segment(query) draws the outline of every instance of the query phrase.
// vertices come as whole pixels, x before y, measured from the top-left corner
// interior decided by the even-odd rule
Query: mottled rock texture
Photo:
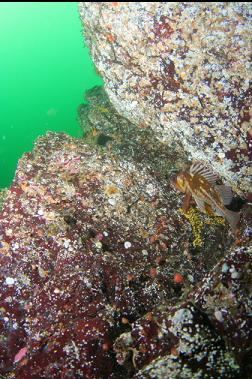
[[[20,160],[14,181],[7,195],[0,217],[0,374],[4,378],[70,378],[115,379],[158,377],[164,359],[170,351],[178,357],[171,370],[175,376],[188,371],[192,377],[198,377],[204,363],[209,363],[203,372],[214,376],[217,369],[226,378],[238,377],[249,364],[246,358],[251,353],[249,327],[246,314],[252,312],[248,300],[251,289],[251,252],[238,249],[244,269],[228,260],[224,286],[232,286],[224,294],[234,293],[225,306],[227,311],[233,310],[221,334],[219,325],[215,325],[213,313],[219,309],[219,298],[208,278],[202,288],[200,282],[212,268],[216,272],[215,287],[222,279],[214,267],[224,254],[231,241],[223,226],[209,225],[203,233],[204,245],[197,249],[192,246],[191,226],[178,211],[180,199],[168,180],[152,175],[145,166],[128,157],[124,159],[109,148],[98,146],[60,134],[51,133],[38,140],[34,149]],[[168,334],[154,325],[150,332],[154,339],[150,344],[148,332],[143,332],[133,347],[120,348],[117,341],[128,333],[131,339],[142,333],[141,319],[154,320],[156,312],[164,312],[164,327],[169,329]],[[247,338],[236,339],[232,332],[232,319],[241,337],[243,332]],[[174,320],[185,325],[185,334],[182,338]],[[243,306],[236,307],[236,288]],[[226,315],[216,313],[220,323]],[[179,282],[175,278],[178,273],[183,277]],[[244,285],[235,287],[233,280]]]
[[[249,18],[250,3],[81,3],[80,10],[96,65],[104,77],[109,98],[101,87],[87,92],[87,104],[80,106],[79,117],[85,133],[85,140],[77,140],[66,135],[49,133],[37,141],[34,149],[20,160],[12,186],[6,194],[0,215],[0,377],[6,379],[62,379],[66,378],[105,379],[156,379],[185,378],[248,379],[251,371],[252,345],[251,305],[252,289],[251,208],[247,203],[242,212],[239,234],[234,237],[225,225],[215,224],[215,220],[193,212],[188,221],[180,211],[182,196],[174,188],[172,181],[174,173],[184,167],[191,158],[206,159],[239,192],[249,191],[250,150],[248,62]]]
[[[8,192],[8,189],[6,188],[2,188],[4,189],[0,189],[0,212],[2,208],[6,197]]]
[[[212,164],[215,171],[239,194],[251,192],[252,129],[251,124],[251,69],[250,60],[251,52],[252,8],[251,3],[239,2],[92,2],[80,3],[80,12],[85,31],[85,37],[89,45],[96,66],[105,81],[105,87],[110,99],[119,113],[139,127],[151,126],[156,137],[171,144],[177,141],[183,145],[189,159],[200,159]]]
[[[96,87],[86,92],[85,97],[86,102],[79,107],[79,121],[85,135],[85,141],[92,146],[98,146],[109,151],[114,153],[120,159],[128,159],[133,160],[134,164],[144,166],[150,175],[159,180],[161,185],[165,186],[168,182],[171,186],[176,176],[179,171],[188,166],[188,161],[185,153],[179,143],[170,145],[166,142],[158,140],[150,127],[140,128],[133,124],[117,112],[111,103],[103,87]],[[252,238],[252,211],[251,206],[244,206],[240,213],[241,214],[239,227],[241,240],[240,244],[247,243]],[[199,244],[201,244],[201,229],[206,229],[206,223],[214,224],[215,220],[206,218],[203,214],[198,213],[193,217],[188,217],[192,225],[194,238],[198,239]],[[217,240],[225,239],[225,233],[223,229],[215,228],[214,233]],[[237,210],[241,207],[240,201],[243,199],[234,198],[230,209]],[[208,242],[211,231],[203,239]],[[178,198],[183,199],[181,193],[177,192]]]
[[[114,345],[118,362],[122,363],[131,362],[132,367],[140,369],[134,377],[139,379],[184,378],[238,378],[249,377],[251,366],[251,341],[252,325],[250,312],[252,307],[251,294],[251,285],[247,281],[247,274],[251,278],[252,248],[242,248],[231,251],[227,258],[223,259],[203,281],[202,287],[193,291],[189,297],[191,301],[183,303],[175,307],[158,307],[133,323],[131,331],[120,335]],[[241,371],[237,364],[239,362]],[[215,362],[214,366],[211,362]]]
[[[79,107],[79,121],[85,135],[85,140],[92,145],[107,147],[122,158],[132,159],[136,164],[141,163],[151,174],[164,180],[169,180],[176,173],[184,168],[188,161],[181,144],[175,144],[171,146],[164,142],[162,142],[156,138],[151,127],[146,127],[140,128],[133,124],[128,120],[119,114],[111,103],[103,87],[96,87],[84,93],[86,102]]]

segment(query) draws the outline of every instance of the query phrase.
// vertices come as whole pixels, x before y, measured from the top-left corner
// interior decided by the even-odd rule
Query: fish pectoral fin
[[[215,211],[213,209],[211,205],[203,201],[204,200],[195,199],[197,205],[200,210],[201,211],[205,213],[210,216],[214,216],[215,215]]]
[[[229,205],[231,202],[233,198],[233,195],[231,187],[224,185],[215,185],[215,188],[216,190],[219,194],[220,195],[224,205]]]
[[[196,196],[195,195],[194,199],[198,208],[199,208],[199,210],[205,213],[206,212],[205,203],[204,201],[200,199]]]
[[[215,208],[217,209],[214,209],[214,211],[217,216],[222,216],[220,217],[226,218],[226,214],[225,211],[219,208]]]

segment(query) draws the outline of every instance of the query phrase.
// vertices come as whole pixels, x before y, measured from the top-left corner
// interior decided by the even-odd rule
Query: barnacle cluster
[[[214,169],[237,193],[250,192],[250,167],[252,139],[251,134],[251,115],[249,111],[251,99],[251,90],[248,78],[251,76],[250,60],[251,44],[251,4],[247,2],[197,2],[193,3],[181,2],[136,2],[118,3],[117,7],[110,2],[85,2],[80,4],[80,15],[85,27],[85,37],[95,64],[105,83],[105,87],[110,100],[120,115],[131,121],[135,125],[153,128],[154,135],[167,144],[170,149],[175,149],[175,142],[185,150],[193,159],[206,161],[212,165]],[[101,104],[103,114],[107,104]]]

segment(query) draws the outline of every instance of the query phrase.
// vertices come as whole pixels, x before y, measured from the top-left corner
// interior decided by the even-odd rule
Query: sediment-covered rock
[[[211,164],[216,172],[240,194],[251,192],[252,131],[251,126],[251,64],[250,66],[252,12],[251,3],[213,2],[165,2],[82,2],[79,8],[85,31],[85,37],[89,45],[96,66],[105,81],[105,87],[111,101],[119,113],[139,127],[151,127],[158,139],[173,144],[176,140],[183,145],[189,159],[203,160]]]

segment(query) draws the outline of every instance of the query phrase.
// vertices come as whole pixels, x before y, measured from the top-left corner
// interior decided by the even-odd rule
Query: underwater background
[[[1,133],[0,181],[9,187],[0,190],[0,379],[75,379],[152,379],[187,378],[250,379],[252,367],[252,200],[251,185],[252,133],[250,108],[252,93],[248,79],[251,75],[252,3],[196,2],[81,2],[77,3],[5,3],[0,6],[1,18]]]
[[[18,160],[24,152],[30,151],[36,138],[48,131],[65,132],[76,137],[83,135],[77,120],[77,108],[83,101],[83,93],[94,86],[102,84],[102,80],[96,73],[87,48],[83,43],[83,37],[77,2],[15,3],[2,2],[0,6],[0,82],[1,86],[0,103],[0,188],[9,186],[13,178]]]

